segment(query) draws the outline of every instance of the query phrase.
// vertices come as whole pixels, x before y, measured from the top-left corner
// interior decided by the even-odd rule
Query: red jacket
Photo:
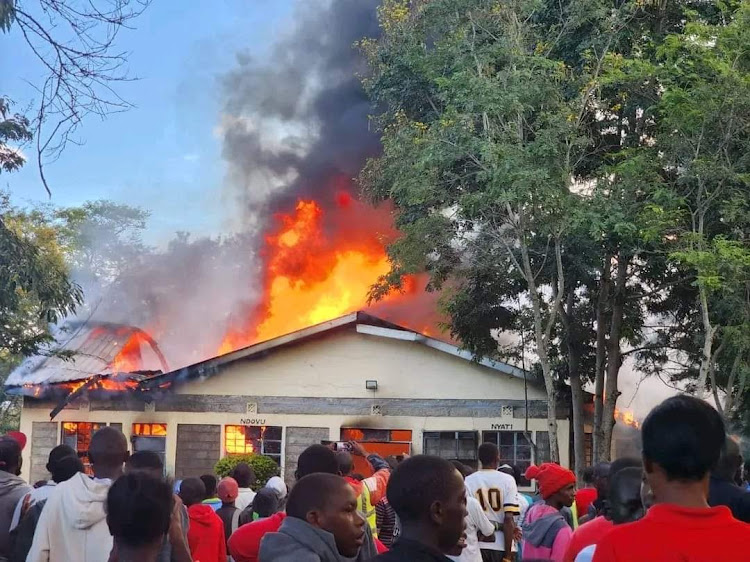
[[[748,545],[750,541],[750,525],[734,519],[728,507],[700,508],[686,508],[668,504],[658,504],[651,507],[644,518],[633,523],[616,526],[596,545],[593,562],[704,562],[743,561],[748,560]]]
[[[190,551],[194,562],[226,562],[227,556],[223,522],[210,505],[204,504],[194,504],[188,508],[189,526],[187,537]]]
[[[231,536],[228,543],[230,552],[235,562],[257,562],[261,540],[265,534],[278,531],[287,514],[280,512],[268,517],[239,527]]]

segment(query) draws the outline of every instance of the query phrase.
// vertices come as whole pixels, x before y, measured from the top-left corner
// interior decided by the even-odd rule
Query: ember
[[[633,412],[628,410],[624,411],[618,410],[620,409],[615,409],[615,419],[619,422],[636,429],[640,429],[640,421],[636,420]]]

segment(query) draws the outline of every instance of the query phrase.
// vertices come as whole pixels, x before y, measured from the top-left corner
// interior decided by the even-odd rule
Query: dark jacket
[[[11,548],[9,536],[9,530],[14,511],[20,499],[33,490],[24,480],[17,476],[5,471],[0,471],[0,561],[6,561],[10,554]]]
[[[732,482],[715,476],[711,476],[708,502],[710,506],[727,506],[731,511],[734,518],[746,523],[750,523],[750,492],[744,490]]]
[[[261,541],[259,556],[259,562],[347,562],[352,560],[341,555],[336,546],[334,536],[327,531],[314,527],[303,520],[286,516],[278,532],[266,534]],[[355,560],[361,562],[368,562],[375,556],[376,552],[371,540],[366,539]]]
[[[430,547],[416,541],[403,538],[399,538],[393,545],[390,551],[376,557],[373,562],[452,562],[443,554]]]
[[[34,534],[46,500],[42,500],[33,504],[26,512],[20,520],[17,526],[10,533],[10,545],[11,549],[9,559],[10,562],[26,562],[27,557],[32,545]]]

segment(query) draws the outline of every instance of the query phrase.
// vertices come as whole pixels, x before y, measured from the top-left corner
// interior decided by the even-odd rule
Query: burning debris
[[[85,393],[95,396],[100,396],[123,391],[141,391],[140,382],[170,369],[156,342],[147,332],[132,326],[90,322],[69,324],[59,330],[57,346],[44,354],[29,358],[10,374],[6,382],[9,393],[21,394],[32,398],[60,400],[51,414],[52,419],[66,406]]]

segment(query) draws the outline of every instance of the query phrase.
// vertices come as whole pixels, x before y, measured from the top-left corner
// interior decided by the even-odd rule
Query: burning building
[[[355,439],[381,454],[430,453],[476,465],[476,447],[485,440],[498,443],[503,461],[522,465],[546,459],[549,441],[546,422],[546,397],[543,386],[512,365],[488,360],[477,361],[454,345],[362,312],[355,312],[176,369],[141,370],[150,358],[162,363],[156,344],[133,328],[95,326],[82,328],[66,343],[71,357],[29,360],[8,378],[8,390],[25,394],[20,426],[32,443],[24,452],[24,476],[32,481],[46,477],[45,465],[50,449],[59,443],[68,443],[84,455],[92,432],[105,425],[116,425],[129,438],[133,450],[151,449],[163,456],[169,472],[179,479],[212,471],[216,462],[225,455],[255,452],[275,458],[286,478],[293,474],[298,454],[311,443]],[[569,413],[561,413],[558,440],[569,443]],[[129,361],[138,360],[135,371],[121,361],[127,356]],[[562,464],[568,464],[568,452],[563,450]]]

